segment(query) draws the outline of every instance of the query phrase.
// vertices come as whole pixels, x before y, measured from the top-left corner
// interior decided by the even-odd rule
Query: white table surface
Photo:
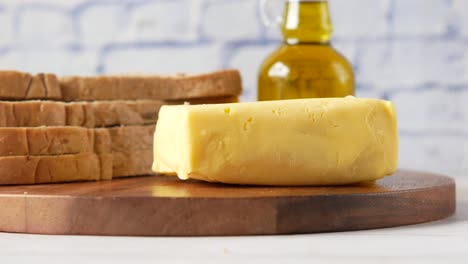
[[[457,180],[457,214],[449,219],[431,223],[397,228],[352,232],[286,236],[180,238],[104,237],[50,236],[0,233],[0,264],[13,263],[62,263],[66,264],[77,263],[98,263],[102,264],[135,263],[266,263],[345,263],[412,263],[468,263],[468,180]]]

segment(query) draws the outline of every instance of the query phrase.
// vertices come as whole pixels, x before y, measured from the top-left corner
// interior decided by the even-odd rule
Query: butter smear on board
[[[160,111],[154,139],[154,157],[153,170],[158,173],[177,176],[182,179],[197,179],[212,182],[235,184],[285,186],[316,185],[343,185],[378,179],[396,172],[398,160],[398,138],[396,112],[392,102],[375,99],[346,98],[305,99],[231,104],[163,106]]]

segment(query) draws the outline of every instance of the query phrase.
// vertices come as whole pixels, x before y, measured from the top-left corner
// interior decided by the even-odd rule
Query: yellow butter
[[[393,103],[384,100],[348,98],[307,99],[231,104],[163,106],[160,111],[154,139],[154,157],[153,170],[159,173],[177,175],[182,179],[192,178],[206,181],[236,184],[273,185],[295,186],[300,185],[339,185],[379,179],[396,171],[398,159],[398,138],[396,112]]]

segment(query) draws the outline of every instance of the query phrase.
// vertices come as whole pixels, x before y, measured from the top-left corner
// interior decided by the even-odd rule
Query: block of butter
[[[160,112],[154,139],[154,157],[153,170],[158,173],[176,175],[182,179],[192,178],[212,182],[219,182],[233,184],[283,186],[320,185],[341,185],[379,179],[396,171],[398,159],[398,138],[396,112],[393,103],[384,100],[348,98],[306,99],[262,102],[204,105],[163,106]]]

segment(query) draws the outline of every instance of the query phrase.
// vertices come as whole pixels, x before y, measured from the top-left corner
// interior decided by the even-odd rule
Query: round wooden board
[[[427,222],[445,218],[453,214],[455,210],[455,184],[453,180],[443,176],[407,171],[401,171],[374,184],[365,184],[343,187],[251,187],[204,183],[196,181],[181,181],[176,178],[159,176],[125,179],[103,182],[0,187],[0,231],[26,233],[76,235],[188,236],[290,234],[358,230],[399,226]]]

